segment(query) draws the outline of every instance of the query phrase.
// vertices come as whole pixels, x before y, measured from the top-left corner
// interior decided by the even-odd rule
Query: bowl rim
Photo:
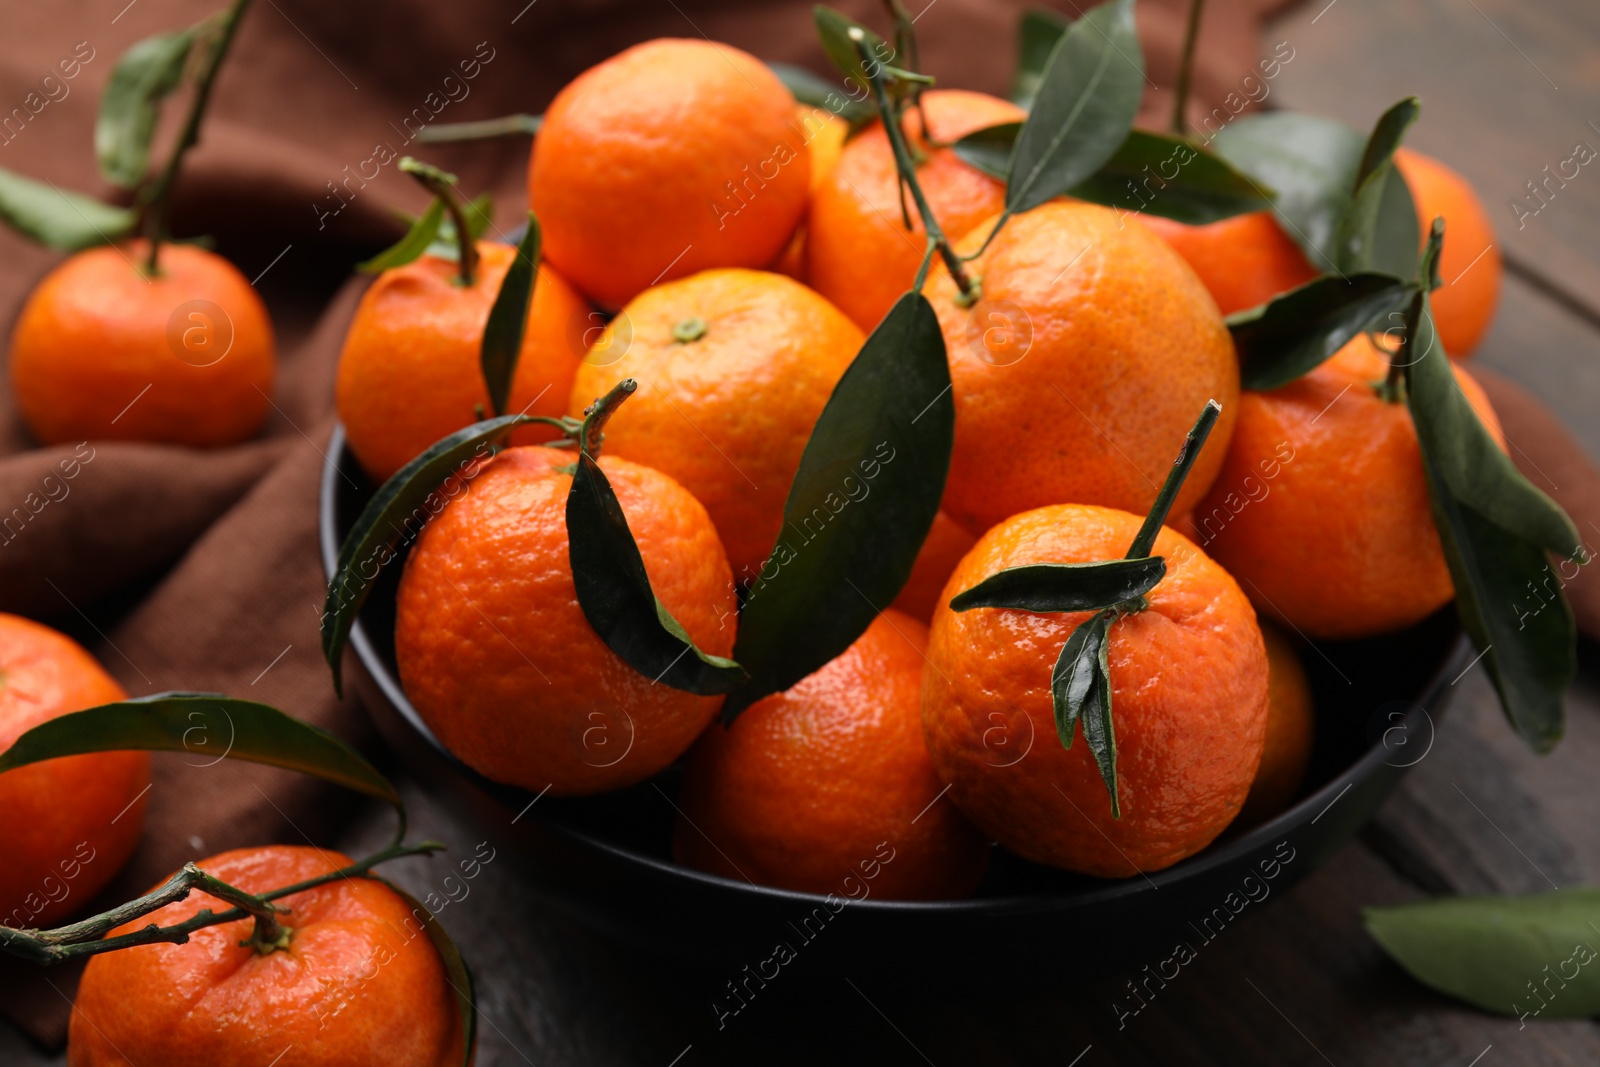
[[[622,861],[647,868],[658,877],[684,880],[710,890],[809,907],[826,906],[829,900],[843,900],[853,908],[892,914],[1024,914],[1029,912],[1071,910],[1151,892],[1233,865],[1241,858],[1261,852],[1275,839],[1284,839],[1313,808],[1319,812],[1309,821],[1314,824],[1357,782],[1374,775],[1389,750],[1380,736],[1362,756],[1324,784],[1269,820],[1220,845],[1213,842],[1198,853],[1161,870],[1104,880],[1104,886],[1061,893],[1024,893],[945,900],[889,900],[795,891],[727,878],[685,867],[550,820],[539,820],[546,829]],[[477,789],[492,796],[507,790],[528,791],[489,779],[462,762],[432,734],[370,642],[358,612],[348,640],[367,675],[413,731]],[[335,526],[338,481],[346,475],[340,460],[350,453],[342,421],[336,421],[324,457],[319,488],[318,540],[326,580],[331,580],[340,545]],[[1447,679],[1459,676],[1472,650],[1465,632],[1458,632],[1448,651],[1396,726],[1414,730],[1447,686]]]

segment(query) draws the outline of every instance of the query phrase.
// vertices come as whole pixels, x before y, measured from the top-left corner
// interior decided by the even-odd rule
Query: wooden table
[[[1595,832],[1595,767],[1600,765],[1600,658],[1591,645],[1569,703],[1569,735],[1552,756],[1535,758],[1512,737],[1481,669],[1466,673],[1429,752],[1358,840],[1280,899],[1243,917],[1122,1029],[1109,1008],[1119,980],[1095,979],[1051,991],[1007,988],[1005,975],[993,975],[997,998],[982,1004],[906,1004],[842,975],[813,989],[774,990],[719,1032],[709,1024],[711,989],[665,966],[643,960],[530,903],[510,863],[492,863],[443,917],[479,975],[483,1021],[479,1064],[597,1065],[806,1064],[1112,1064],[1548,1065],[1600,1063],[1600,1030],[1587,1021],[1519,1023],[1481,1014],[1418,986],[1386,959],[1360,927],[1359,908],[1440,893],[1527,892],[1600,881],[1600,833]],[[1314,1],[1272,27],[1268,42],[1288,41],[1296,53],[1272,87],[1277,104],[1323,111],[1366,129],[1385,106],[1409,92],[1423,97],[1423,117],[1410,142],[1464,171],[1483,193],[1504,243],[1509,275],[1498,320],[1478,359],[1520,381],[1559,411],[1594,456],[1600,449],[1600,169],[1586,168],[1520,229],[1507,203],[1583,142],[1600,148],[1600,7],[1575,0],[1533,6],[1508,0]],[[408,789],[416,835],[467,843],[473,833],[413,786]],[[355,855],[380,845],[389,827],[375,810],[342,843]],[[0,1063],[53,1064],[9,1029],[0,1028]],[[410,860],[390,872],[419,895],[435,887],[438,869]]]

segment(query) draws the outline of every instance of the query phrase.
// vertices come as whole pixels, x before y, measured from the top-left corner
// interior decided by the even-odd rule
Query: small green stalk
[[[1171,124],[1173,133],[1181,138],[1188,133],[1185,111],[1190,91],[1194,57],[1205,0],[1190,0],[1190,5],[1184,41],[1175,88],[1175,96]]]
[[[425,126],[417,133],[416,140],[423,143],[448,143],[492,139],[511,136],[535,136],[542,126],[543,116],[519,113],[493,119]]]
[[[204,66],[196,78],[194,94],[183,128],[165,165],[154,182],[141,189],[138,200],[141,211],[141,227],[151,243],[144,269],[146,274],[153,277],[159,274],[159,250],[166,235],[166,217],[171,195],[184,155],[199,142],[200,130],[215,78],[230,47],[239,23],[251,0],[236,0],[220,18],[218,38],[212,46]]]
[[[850,34],[869,80],[879,112],[892,148],[901,179],[910,190],[929,239],[934,242],[945,265],[961,294],[959,302],[968,307],[978,299],[978,289],[966,272],[961,259],[953,250],[947,237],[940,226],[916,178],[915,167],[896,114],[859,28],[852,28]]]
[[[478,254],[475,240],[467,224],[456,185],[456,176],[407,155],[399,162],[399,169],[412,177],[438,199],[450,216],[457,236],[459,273],[456,282],[464,287],[471,287],[475,282],[477,274]]]
[[[636,380],[629,378],[623,380],[584,410],[585,417],[579,431],[578,442],[581,453],[597,460],[603,441],[603,427],[621,404],[638,389]]]
[[[1188,433],[1177,457],[1151,509],[1131,545],[1125,558],[1131,559],[1148,557],[1155,541],[1181,488],[1221,413],[1221,405],[1214,400],[1209,400],[1193,427]]]

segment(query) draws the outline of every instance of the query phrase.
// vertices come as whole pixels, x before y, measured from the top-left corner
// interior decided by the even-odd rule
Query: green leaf
[[[745,679],[745,671],[733,660],[704,653],[654,594],[643,561],[621,507],[604,472],[586,451],[580,455],[565,507],[571,567],[578,600],[589,623],[609,648],[642,674],[674,688],[703,695],[725,694]]]
[[[131,232],[137,220],[136,212],[106,204],[83,194],[26,178],[0,167],[0,219],[24,236],[48,247],[64,251],[76,251],[113,242]]]
[[[152,136],[158,119],[160,103],[178,87],[196,36],[196,27],[155,35],[135,43],[120,57],[103,90],[94,135],[95,149],[99,169],[107,181],[123,188],[133,188],[145,178]]]
[[[1140,558],[1069,564],[1047,563],[1007,568],[960,593],[950,601],[950,609],[959,612],[985,607],[1014,609],[1034,612],[1061,612],[1094,611],[1111,607],[1143,595],[1155,586],[1167,572],[1163,557]]]
[[[1134,129],[1110,160],[1097,172],[1070,190],[1072,197],[1135,213],[1144,213],[1172,219],[1195,226],[1273,207],[1271,192],[1222,158],[1180,138]]]
[[[1114,620],[1102,615],[1106,628],[1098,643],[1093,671],[1093,684],[1086,700],[1081,704],[1081,717],[1084,736],[1109,795],[1112,818],[1120,818],[1121,813],[1116,770],[1116,746],[1112,714],[1112,683],[1109,671],[1108,654],[1110,637],[1109,628]]]
[[[492,224],[494,209],[492,194],[486,192],[462,204],[462,212],[467,221],[469,232],[474,240],[479,240]],[[437,232],[423,254],[455,262],[459,261],[459,245],[453,220],[447,212],[440,222]]]
[[[53,718],[23,733],[0,757],[0,773],[44,760],[88,753],[124,750],[183,752],[199,758],[196,766],[210,766],[226,757],[269,765],[312,775],[401,808],[403,803],[392,785],[360,754],[331,733],[264,704],[207,693],[168,692],[94,707]]]
[[[864,90],[871,90],[870,82],[856,46],[849,35],[852,29],[860,30],[871,53],[885,63],[894,57],[893,50],[882,37],[834,9],[818,4],[813,9],[814,22],[823,48],[829,59],[846,78]]]
[[[440,231],[445,215],[444,205],[436,197],[429,205],[425,212],[412,223],[408,231],[399,242],[368,260],[357,265],[357,270],[366,273],[378,273],[401,266],[414,261],[429,251]],[[451,256],[456,255],[452,247]]]
[[[952,144],[952,149],[964,162],[985,174],[1000,181],[1008,181],[1010,173],[1012,157],[1017,136],[1023,125],[1019,120],[978,129],[962,137]]]
[[[1227,320],[1241,363],[1243,388],[1255,390],[1273,390],[1314,369],[1374,322],[1403,306],[1415,287],[1386,274],[1356,273],[1344,278],[1326,273],[1257,307],[1233,314]]]
[[[1023,12],[1018,24],[1018,58],[1010,98],[1022,108],[1031,107],[1039,89],[1049,59],[1058,42],[1070,25],[1070,20],[1053,10],[1042,8],[1029,8]]]
[[[1132,0],[1107,0],[1072,24],[1058,42],[1047,65],[1035,102],[1018,136],[1006,201],[1007,213],[1018,214],[1060,196],[1099,170],[1126,140],[1141,100],[1144,83],[1143,61],[1134,24]]]
[[[1096,697],[1096,690],[1102,686],[1099,664],[1100,651],[1108,639],[1111,613],[1098,612],[1074,629],[1064,644],[1052,673],[1052,702],[1058,737],[1064,748],[1070,749],[1075,739],[1076,725],[1084,707]]]
[[[1455,897],[1363,910],[1363,919],[1370,934],[1412,977],[1437,990],[1494,1013],[1522,1018],[1585,1018],[1600,1014],[1600,966],[1594,965],[1600,940],[1600,889],[1569,888],[1526,897]]]
[[[471,476],[473,464],[491,455],[491,444],[516,427],[536,420],[529,416],[509,415],[482,421],[441,439],[391,477],[366,505],[342,544],[329,585],[321,620],[322,649],[332,672],[335,691],[340,693],[342,652],[350,630],[380,568],[395,557],[390,548],[401,539],[412,540],[438,508],[430,506],[429,497],[453,474]]]
[[[905,292],[871,334],[833,392],[813,430],[785,504],[785,524],[769,560],[749,592],[741,616],[734,655],[752,675],[749,682],[731,695],[723,713],[727,721],[757,699],[788,688],[845,651],[901,590],[940,505],[953,442],[954,408],[945,346],[933,308],[919,292]]]
[[[1209,146],[1240,171],[1275,191],[1274,210],[1287,235],[1301,246],[1312,264],[1320,270],[1331,270],[1338,262],[1335,232],[1348,205],[1367,142],[1360,133],[1334,120],[1292,112],[1275,112],[1240,116],[1219,130]]]
[[[419,919],[443,965],[446,977],[455,995],[463,1037],[463,1067],[472,1067],[476,1050],[478,1017],[475,982],[470,969],[455,943],[438,919],[419,901],[397,885],[374,874],[367,875],[384,884],[401,897],[410,909],[413,916]]]
[[[1339,270],[1346,272],[1381,270],[1407,280],[1415,275],[1420,238],[1414,206],[1404,181],[1391,161],[1406,132],[1418,116],[1420,105],[1415,97],[1408,97],[1389,108],[1379,119],[1365,145],[1353,182],[1350,202],[1341,215],[1335,230],[1336,261]]]
[[[481,366],[495,416],[504,414],[507,408],[534,291],[541,245],[541,230],[536,215],[529,210],[527,229],[490,310],[481,343]]]
[[[823,78],[804,68],[791,64],[774,62],[767,64],[794,96],[798,103],[825,110],[853,124],[873,118],[876,112],[870,105],[852,100],[842,92],[842,85]]]

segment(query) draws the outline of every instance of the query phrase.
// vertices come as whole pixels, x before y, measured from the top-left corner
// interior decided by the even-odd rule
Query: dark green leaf
[[[976,130],[958,139],[952,146],[953,152],[970,166],[1000,181],[1009,180],[1012,156],[1017,136],[1023,126],[1019,120]]]
[[[652,591],[642,557],[609,481],[595,460],[585,452],[579,456],[566,507],[570,562],[578,600],[590,624],[610,649],[642,674],[674,688],[703,695],[725,694],[745,679],[745,671],[733,660],[703,653]]]
[[[357,752],[331,733],[263,704],[230,698],[221,694],[169,692],[104,705],[60,716],[26,731],[0,758],[0,773],[43,760],[87,753],[124,750],[183,752],[192,755],[196,766],[209,766],[226,757],[274,766],[318,777],[401,808],[403,803],[391,784]]]
[[[399,242],[370,259],[357,265],[357,270],[367,273],[377,273],[398,267],[414,261],[429,251],[439,232],[445,215],[444,205],[437,199],[433,199],[423,214],[414,221],[408,231]]]
[[[1059,740],[1064,747],[1070,749],[1074,741],[1077,722],[1084,707],[1093,697],[1100,682],[1099,661],[1100,649],[1108,639],[1110,615],[1105,612],[1099,612],[1075,628],[1062,648],[1052,674],[1052,702]]]
[[[1338,264],[1335,231],[1349,203],[1366,144],[1360,133],[1334,120],[1289,111],[1240,116],[1215,131],[1209,147],[1238,169],[1275,192],[1274,211],[1288,236],[1300,245],[1314,267],[1328,271]]]
[[[439,510],[429,498],[452,475],[468,477],[476,473],[475,464],[489,457],[492,443],[516,427],[534,420],[527,416],[511,415],[482,421],[441,439],[391,477],[368,503],[343,541],[329,585],[321,622],[322,649],[330,667],[336,692],[341,691],[341,663],[345,640],[380,568],[394,558],[391,548],[397,541],[414,539],[428,519]]]
[[[1416,119],[1421,105],[1412,96],[1397,103],[1381,116],[1365,145],[1352,186],[1351,199],[1335,228],[1336,264],[1342,272],[1382,270],[1408,280],[1415,275],[1420,236],[1410,194],[1391,159],[1409,127]]]
[[[1455,897],[1363,910],[1366,928],[1391,957],[1422,983],[1493,1013],[1524,1018],[1585,1018],[1600,1014],[1600,966],[1594,966],[1600,939],[1600,889],[1572,888],[1526,897]]]
[[[852,29],[860,29],[870,53],[885,64],[894,58],[894,51],[883,38],[834,9],[818,3],[813,10],[815,25],[825,53],[838,70],[861,89],[870,91],[870,82],[855,43],[849,34]]]
[[[875,113],[870,105],[852,100],[843,91],[843,85],[823,78],[804,68],[786,63],[768,63],[770,68],[793,94],[798,103],[822,109],[852,123],[873,118]]]
[[[462,205],[462,212],[467,221],[469,233],[476,240],[482,237],[492,223],[494,210],[492,194],[483,193]],[[459,261],[459,245],[453,220],[447,212],[440,222],[436,233],[424,254],[455,262]]]
[[[443,965],[446,977],[455,995],[463,1037],[463,1067],[472,1067],[476,1048],[478,1016],[474,978],[463,956],[438,919],[419,901],[395,884],[375,875],[368,875],[386,885],[404,900],[427,934]]]
[[[24,236],[48,247],[65,251],[74,251],[113,242],[131,232],[137,220],[136,214],[130,210],[109,205],[80,193],[61,189],[51,184],[37,182],[0,167],[0,219]]]
[[[1071,21],[1053,10],[1042,8],[1028,8],[1020,17],[1018,31],[1018,59],[1010,98],[1024,109],[1032,106],[1051,54]]]
[[[1236,169],[1224,159],[1181,138],[1134,129],[1105,166],[1069,191],[1073,197],[1134,213],[1143,213],[1174,219],[1194,226],[1272,207],[1271,190]]]
[[[489,313],[481,343],[481,366],[495,416],[504,414],[507,407],[535,286],[541,243],[541,230],[535,214],[530,210],[526,230]]]
[[[1100,169],[1126,140],[1141,101],[1144,84],[1143,62],[1134,23],[1132,0],[1110,0],[1093,8],[1068,28],[1051,55],[1034,104],[1017,139],[1011,178],[1007,190],[1006,210],[1015,215],[1062,195]]]
[[[1165,560],[1160,556],[1073,564],[1044,563],[1007,568],[959,594],[950,601],[950,609],[959,612],[986,607],[1042,612],[1094,611],[1111,607],[1140,596],[1152,589],[1166,573]]]
[[[1252,390],[1276,389],[1315,368],[1373,323],[1404,305],[1414,287],[1385,274],[1357,273],[1345,278],[1327,273],[1262,305],[1230,316],[1227,320],[1240,358],[1243,387]]]
[[[124,188],[132,188],[145,177],[151,141],[159,115],[160,102],[177,88],[196,36],[195,27],[154,35],[132,45],[117,61],[102,93],[94,137],[98,167],[107,181]]]
[[[740,620],[735,656],[751,674],[750,682],[729,696],[725,719],[767,694],[785,690],[845,651],[901,590],[937,512],[946,477],[954,432],[954,411],[947,358],[938,322],[930,304],[919,292],[904,293],[872,333],[840,381],[813,430],[785,504],[785,524],[769,560],[749,592]]]
[[[1107,620],[1105,632],[1098,643],[1095,655],[1094,681],[1087,699],[1081,706],[1082,731],[1109,795],[1112,818],[1121,818],[1116,768],[1116,746],[1112,714],[1112,684],[1109,671],[1108,654],[1110,638],[1109,627],[1114,620]]]

